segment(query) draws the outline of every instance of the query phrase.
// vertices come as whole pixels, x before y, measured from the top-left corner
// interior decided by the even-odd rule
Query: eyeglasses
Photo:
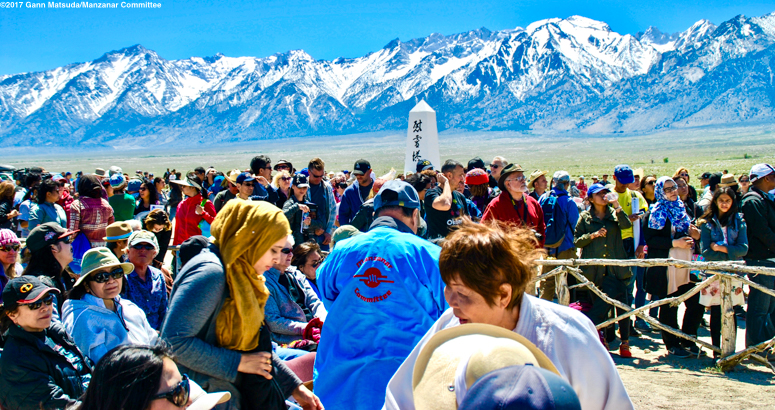
[[[253,183],[243,183],[242,185],[249,187],[253,187],[256,185]]]
[[[153,400],[162,399],[166,399],[173,404],[178,407],[182,407],[186,405],[189,401],[190,389],[190,385],[188,375],[184,374],[181,381],[171,390],[167,392],[159,394],[153,397]]]
[[[24,304],[31,310],[36,310],[40,309],[43,305],[44,304],[47,306],[51,306],[53,303],[54,296],[52,294],[48,294],[48,295],[42,298],[35,302],[27,304]]]
[[[10,251],[18,252],[20,248],[20,245],[18,244],[8,244],[1,247],[0,246],[0,250],[7,252],[12,252]]]
[[[155,250],[155,246],[151,244],[145,243],[142,243],[134,245],[131,247],[136,250],[144,250],[148,251]]]
[[[672,187],[668,187],[664,188],[664,193],[670,193],[675,192],[678,188],[674,186]]]
[[[292,253],[292,248],[283,248],[281,251],[282,253],[287,255],[291,253]]]
[[[91,275],[91,280],[97,283],[106,283],[111,279],[120,280],[124,275],[124,271],[122,267],[118,267],[108,272],[102,271]]]
[[[319,260],[310,263],[310,266],[317,268],[323,261],[323,259],[319,259]]]
[[[495,164],[490,164],[490,167],[493,168],[497,169],[497,168],[501,167],[501,165]]]
[[[506,179],[505,182],[522,182],[526,180],[526,178],[525,176],[521,176],[519,177],[512,178],[510,179]]]
[[[278,165],[276,166],[278,171],[281,170],[289,170],[290,168],[289,166],[285,165]]]
[[[652,180],[645,183],[648,185],[654,185],[656,181]]]

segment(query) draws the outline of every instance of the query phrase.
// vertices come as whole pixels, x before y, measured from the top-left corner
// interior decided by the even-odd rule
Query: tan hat
[[[645,172],[643,168],[638,168],[633,171],[633,175],[636,176],[637,176],[641,179],[643,179],[645,174]]]
[[[415,408],[419,410],[434,409],[457,409],[458,395],[463,395],[478,379],[491,371],[510,366],[529,364],[548,370],[558,375],[560,374],[549,358],[531,342],[521,335],[500,327],[484,324],[466,324],[442,330],[435,334],[421,350],[415,363],[413,371],[412,386]]]
[[[235,169],[230,171],[226,178],[226,179],[234,185],[238,184],[237,183],[236,181],[238,176],[243,172],[237,169]]]
[[[126,275],[130,273],[134,270],[134,265],[131,263],[121,263],[113,253],[112,251],[105,247],[97,247],[89,250],[84,254],[81,263],[81,275],[76,282],[73,287],[77,287],[83,283],[90,274],[100,269],[108,267],[121,267]]]
[[[530,189],[534,189],[534,183],[539,177],[543,175],[547,175],[549,171],[547,170],[535,170],[530,174],[527,186],[529,190]]]
[[[133,230],[129,223],[125,221],[118,221],[120,222],[115,222],[107,226],[106,231],[106,236],[102,239],[107,242],[116,242],[120,240],[127,239],[132,234]]]
[[[736,179],[735,175],[731,174],[727,174],[723,175],[720,182],[717,186],[720,187],[729,187],[733,186],[738,185],[737,179]]]

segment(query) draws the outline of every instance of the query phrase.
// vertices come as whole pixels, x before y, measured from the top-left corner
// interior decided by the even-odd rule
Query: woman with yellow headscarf
[[[229,201],[211,224],[211,233],[215,239],[212,245],[190,260],[178,275],[172,290],[167,316],[161,330],[162,336],[171,344],[181,371],[210,392],[228,390],[232,393],[229,409],[285,409],[284,400],[291,395],[305,409],[323,410],[322,404],[272,351],[270,331],[264,323],[264,309],[269,293],[262,274],[277,263],[290,230],[288,222],[280,209],[269,203],[261,201]]]

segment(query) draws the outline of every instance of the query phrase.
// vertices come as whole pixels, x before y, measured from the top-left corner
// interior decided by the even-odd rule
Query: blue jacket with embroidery
[[[378,217],[368,232],[339,242],[319,270],[317,281],[329,317],[323,328],[315,363],[315,392],[328,409],[380,409],[384,403],[385,391],[389,380],[420,339],[448,307],[444,297],[444,285],[438,267],[439,247],[414,235],[406,225],[390,217]]]

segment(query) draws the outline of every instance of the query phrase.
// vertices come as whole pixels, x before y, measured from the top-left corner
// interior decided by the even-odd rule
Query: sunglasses
[[[739,182],[742,183],[746,183],[750,182],[750,180],[746,178],[742,179],[740,179]]]
[[[323,173],[319,175],[315,175],[314,173],[310,172],[310,177],[313,177],[318,179],[323,177],[325,174]]]
[[[281,251],[282,253],[287,255],[292,253],[292,248],[283,248]]]
[[[288,181],[292,179],[292,177],[282,177],[280,178],[284,181]]]
[[[277,170],[286,170],[290,169],[290,167],[286,165],[277,165]]]
[[[256,185],[253,183],[243,183],[242,185],[249,187],[253,187]]]
[[[493,168],[497,169],[498,168],[502,166],[495,164],[490,164],[490,167]]]
[[[646,182],[647,185],[654,185],[656,181],[653,180],[651,181]]]
[[[63,238],[63,239],[58,242],[61,242],[67,244],[69,244],[73,242],[73,237],[71,236],[67,236],[69,237]]]
[[[41,308],[44,304],[47,306],[51,306],[53,303],[54,297],[52,294],[48,294],[48,295],[42,298],[35,302],[27,304],[24,304],[31,310],[37,310]]]
[[[678,175],[684,177],[689,177],[689,174],[687,173],[682,173]]]
[[[189,402],[190,386],[188,375],[182,374],[182,380],[173,389],[167,392],[159,394],[153,397],[153,400],[161,399],[165,399],[178,407],[183,407]]]
[[[677,190],[678,188],[674,186],[675,187],[664,188],[664,193],[671,193]]]
[[[132,246],[133,249],[139,250],[143,250],[150,251],[155,250],[155,248],[152,244],[142,243],[141,244],[137,244]]]
[[[141,191],[145,191],[148,189],[144,187],[141,187],[137,190]]]
[[[320,259],[314,262],[310,263],[310,266],[317,268],[321,263],[322,265],[323,259]]]
[[[91,275],[91,280],[97,283],[105,283],[112,279],[118,280],[122,278],[124,274],[123,268],[118,267],[108,272],[99,272],[95,274]]]
[[[2,245],[4,246],[0,247],[0,250],[7,252],[14,251],[14,252],[18,252],[20,249],[20,245],[18,244],[12,244],[8,245]]]

